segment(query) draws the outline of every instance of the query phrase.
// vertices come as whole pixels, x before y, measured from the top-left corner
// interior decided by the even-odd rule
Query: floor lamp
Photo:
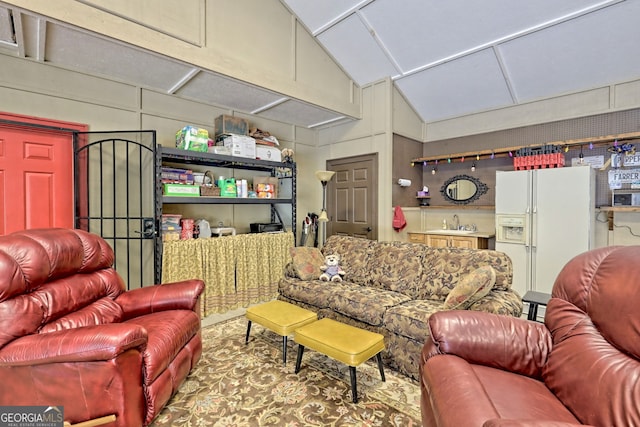
[[[326,223],[329,219],[326,210],[326,191],[327,183],[331,180],[335,173],[335,171],[316,171],[315,174],[316,178],[321,182],[323,189],[323,196],[322,209],[321,213],[318,218],[318,222],[325,224],[322,226],[321,242],[323,246],[326,239]]]

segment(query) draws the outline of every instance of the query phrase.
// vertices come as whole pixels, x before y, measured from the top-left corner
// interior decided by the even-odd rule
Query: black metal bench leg
[[[296,363],[295,372],[297,374],[299,372],[302,358],[304,350],[304,346],[303,346],[299,344],[298,346],[298,350]]]
[[[246,335],[245,342],[245,344],[248,344],[252,323],[249,319],[248,323]]]
[[[382,382],[386,382],[383,365],[382,360],[381,353],[378,353],[377,356],[377,360]]]
[[[356,371],[355,367],[349,366],[350,371],[350,375],[352,392],[352,397],[353,403],[358,403],[357,390]]]
[[[529,320],[536,321],[537,319],[538,303],[533,302],[529,302],[529,307],[527,319]]]
[[[283,365],[287,366],[286,365],[287,353],[287,346],[288,338],[285,334],[285,336],[283,336],[282,348],[283,360]]]

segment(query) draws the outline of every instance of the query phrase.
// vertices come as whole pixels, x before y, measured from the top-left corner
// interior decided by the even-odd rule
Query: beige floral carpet
[[[294,373],[297,348],[290,338],[287,365],[283,367],[281,352],[282,338],[254,323],[248,345],[245,345],[246,321],[244,317],[239,317],[203,329],[203,354],[198,364],[176,394],[153,422],[152,427],[173,426],[281,426],[285,427],[316,426],[420,426],[419,384],[389,369],[385,370],[386,381],[382,383],[375,359],[357,367],[358,404],[352,402],[348,367],[310,350],[305,351],[300,372]]]

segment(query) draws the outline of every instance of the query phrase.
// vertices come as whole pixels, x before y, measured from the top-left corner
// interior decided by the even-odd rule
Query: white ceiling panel
[[[533,2],[527,2],[508,0],[487,0],[479,1],[457,0],[404,0],[400,3],[396,0],[377,0],[362,9],[362,13],[393,56],[404,72],[459,55],[465,52],[475,50],[499,40],[507,38],[531,28],[540,26],[548,22],[573,13],[598,2],[581,0],[537,0]]]
[[[273,103],[283,97],[281,95],[249,85],[234,80],[214,73],[201,71],[194,78],[190,80],[176,92],[177,95],[200,101],[208,104],[223,105],[240,111],[251,112]]]
[[[91,74],[114,77],[123,81],[146,87],[167,91],[191,69],[189,66],[145,51],[81,32],[64,26],[54,24],[47,23],[45,61]]]
[[[287,123],[295,123],[301,126],[309,127],[316,126],[342,119],[344,117],[333,112],[310,105],[306,103],[294,100],[289,100],[264,111],[258,114],[258,116]]]
[[[420,112],[425,121],[434,121],[514,104],[507,85],[502,77],[499,65],[492,48],[485,50],[466,56],[455,61],[451,61],[396,81],[396,84],[402,93],[410,98],[415,109]]]
[[[299,17],[301,22],[303,22],[309,31],[313,34],[320,30],[329,23],[333,22],[355,8],[358,4],[367,3],[367,1],[357,0],[324,0],[320,1],[298,0],[288,0],[283,1],[292,12]]]
[[[640,26],[637,21],[640,16],[640,1],[627,1],[602,10],[526,36],[506,43],[499,48],[508,74],[511,80],[517,99],[521,102],[608,85],[614,82],[622,82],[638,78],[640,74]]]
[[[640,15],[640,0],[538,0],[531,2],[504,0],[469,1],[465,0],[370,0],[342,2],[338,1],[281,0],[313,34],[357,84],[362,86],[389,76],[420,117],[426,122],[484,111],[533,100],[553,97],[633,80],[640,79],[640,57],[637,53],[640,27],[636,22]]]
[[[461,0],[280,0],[298,19],[360,87],[389,76],[424,122],[440,120],[640,79],[640,56],[637,51],[640,38],[640,0],[538,0],[534,1],[492,0],[477,1]],[[0,50],[92,74],[114,78],[124,82],[242,112],[302,126],[311,126],[341,120],[340,114],[297,100],[292,100],[272,92],[119,42],[100,37],[24,12],[13,15],[11,8],[0,7]],[[13,33],[7,29],[13,22],[17,33],[17,43],[13,43]]]
[[[366,84],[388,76],[397,76],[398,72],[393,64],[381,49],[357,15],[352,15],[319,35],[318,39],[347,72],[354,81],[360,85]]]

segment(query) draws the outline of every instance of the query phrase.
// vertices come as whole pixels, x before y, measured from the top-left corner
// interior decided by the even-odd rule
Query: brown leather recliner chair
[[[424,344],[421,363],[422,418],[424,426],[558,426],[581,425],[628,427],[640,425],[640,246],[600,248],[577,256],[567,264],[557,277],[545,314],[544,324],[517,318],[470,311],[439,312],[430,317],[431,340]]]
[[[64,406],[64,420],[73,423],[116,415],[113,426],[147,426],[165,405],[187,376],[202,354],[199,301],[205,285],[198,279],[125,291],[123,280],[112,267],[114,255],[110,246],[100,237],[80,230],[60,229],[41,229],[17,232],[0,238],[0,405]]]

